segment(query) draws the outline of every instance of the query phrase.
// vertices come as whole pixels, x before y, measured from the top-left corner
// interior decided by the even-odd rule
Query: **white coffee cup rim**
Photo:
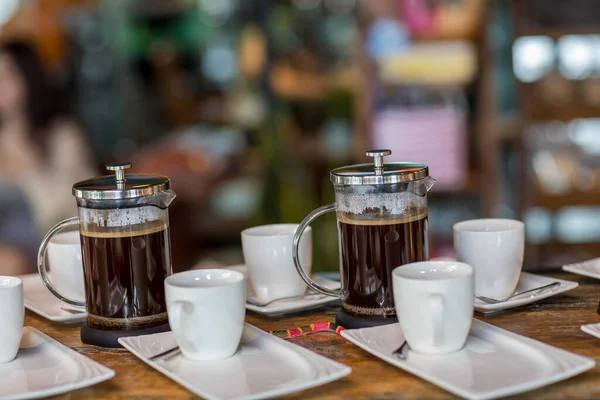
[[[507,232],[516,231],[524,229],[525,224],[521,221],[512,219],[492,218],[483,218],[481,219],[474,219],[462,221],[454,224],[453,226],[453,230],[463,233],[468,233],[468,232],[480,234],[497,234],[503,232]]]
[[[474,272],[473,267],[468,264],[456,261],[421,261],[407,264],[397,267],[392,271],[393,277],[418,282],[448,281],[473,276]]]
[[[22,280],[19,278],[11,276],[8,276],[0,275],[0,289],[7,289],[16,287],[20,285],[22,285]]]
[[[67,231],[61,232],[53,236],[49,242],[49,244],[57,246],[80,246],[80,236],[79,231],[72,230],[74,231]]]
[[[276,224],[272,224],[256,226],[245,229],[241,232],[241,236],[260,237],[271,237],[286,236],[290,236],[294,235],[296,231],[300,224],[288,223],[280,223]],[[308,225],[304,231],[310,231],[313,229]]]
[[[165,284],[179,289],[190,290],[210,290],[233,285],[244,282],[245,278],[244,274],[238,271],[222,268],[224,269],[202,269],[185,271],[173,274],[165,279]]]

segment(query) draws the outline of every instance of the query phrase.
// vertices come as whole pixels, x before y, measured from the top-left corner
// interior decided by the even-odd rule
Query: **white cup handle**
[[[432,294],[430,297],[430,305],[432,312],[433,338],[433,346],[437,347],[442,345],[444,340],[443,323],[443,314],[445,301],[441,294]]]
[[[196,351],[196,347],[193,342],[186,337],[185,330],[187,316],[193,312],[194,304],[188,301],[180,300],[172,303],[171,307],[168,310],[169,320],[171,328],[175,336],[177,342],[180,348],[187,348],[192,352]]]

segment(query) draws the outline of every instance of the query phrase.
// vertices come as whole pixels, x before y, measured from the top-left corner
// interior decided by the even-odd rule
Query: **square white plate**
[[[63,345],[32,327],[24,327],[20,348],[16,359],[9,363],[0,364],[0,398],[7,400],[45,398],[93,385],[111,378],[115,375],[114,371],[94,361]]]
[[[143,361],[194,393],[206,399],[260,399],[279,396],[319,386],[341,378],[350,374],[351,368],[269,334],[251,325],[245,324],[240,346],[236,354],[228,359],[212,361],[194,361],[186,359],[179,352],[152,362],[147,359],[177,345],[172,332],[122,338],[118,342]]]
[[[65,322],[72,323],[86,320],[88,314],[83,310],[80,312],[74,310],[71,312],[65,310],[70,308],[67,304],[62,302],[49,292],[43,283],[38,273],[18,276],[23,281],[24,303],[26,308],[52,321],[59,322]]]
[[[565,271],[593,278],[600,279],[600,258],[597,258],[589,260],[583,262],[565,265],[561,268]]]
[[[377,357],[459,396],[469,399],[488,399],[502,397],[524,392],[566,379],[595,367],[595,361],[508,331],[474,319],[465,347],[458,352],[445,355],[424,355],[408,350],[406,360],[401,360],[391,354],[403,343],[404,339],[399,323],[376,327],[342,331],[341,335],[358,346]]]
[[[595,337],[600,338],[600,323],[595,323],[597,324],[592,324],[582,325],[581,328],[582,331]]]
[[[339,300],[339,298],[323,295],[308,294],[303,298],[277,301],[262,307],[247,303],[246,306],[247,309],[260,314],[268,316],[274,316],[297,312],[317,308],[322,306]],[[262,302],[254,293],[246,265],[235,265],[222,268],[239,271],[245,275],[247,284],[247,298],[252,299],[257,302]],[[339,289],[340,282],[335,281],[319,277],[312,277],[318,284],[331,289]]]
[[[495,304],[489,304],[475,298],[474,304],[475,310],[482,312],[497,311],[513,308],[528,304],[533,303],[546,298],[577,288],[579,283],[570,281],[522,272],[516,290],[517,292],[526,290],[544,285],[554,281],[560,282],[560,285],[555,286],[535,292],[524,294],[513,298],[507,301]]]

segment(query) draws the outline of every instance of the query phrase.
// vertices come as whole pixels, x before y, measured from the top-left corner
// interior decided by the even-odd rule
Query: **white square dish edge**
[[[23,400],[30,399],[45,398],[62,394],[94,385],[107,380],[115,376],[115,371],[73,350],[32,327],[26,326],[23,330],[23,336],[32,335],[31,340],[36,336],[42,340],[37,344],[48,344],[61,354],[73,361],[79,361],[77,367],[85,366],[79,374],[84,376],[74,383],[68,383],[56,386],[38,390],[9,395],[2,395],[0,389],[0,397],[4,400]],[[10,368],[10,363],[0,365],[0,368]],[[85,377],[85,373],[93,375],[90,377]],[[34,369],[39,372],[39,367]],[[17,356],[17,362],[19,355]],[[12,382],[15,382],[13,378]]]
[[[600,323],[595,323],[597,324],[589,324],[583,325],[581,326],[581,330],[586,333],[597,338],[600,338]]]
[[[181,377],[163,365],[163,361],[169,357],[155,361],[148,360],[151,354],[144,354],[147,349],[141,348],[140,340],[155,338],[165,338],[173,342],[168,345],[174,345],[174,339],[171,332],[143,336],[120,338],[119,343],[141,360],[192,392],[209,400],[221,400],[226,399],[247,400],[262,399],[280,396],[320,386],[342,378],[351,373],[351,368],[338,362],[291,343],[272,335],[246,323],[243,334],[255,335],[263,341],[262,345],[275,342],[278,346],[282,346],[302,357],[302,360],[313,366],[317,366],[319,370],[315,371],[316,376],[307,379],[294,386],[274,389],[268,391],[235,397],[219,397],[198,386],[198,381],[192,382]],[[179,357],[184,358],[180,353],[171,358]],[[215,361],[203,363],[214,365]],[[162,350],[155,350],[152,354],[156,354]],[[274,375],[278,375],[280,371],[275,371]],[[318,377],[319,372],[325,376]]]
[[[507,362],[512,367],[526,367],[526,364],[521,365],[513,358],[514,354],[522,357],[522,361],[526,358],[524,349],[533,352],[546,359],[543,366],[540,361],[537,366],[545,368],[549,365],[548,361],[552,361],[555,367],[561,369],[546,377],[542,377],[523,383],[508,385],[501,382],[493,384],[494,388],[476,390],[462,387],[446,379],[433,376],[417,362],[411,361],[409,351],[407,360],[401,360],[391,355],[392,351],[402,343],[403,337],[399,324],[395,324],[372,328],[342,331],[342,336],[371,354],[420,378],[430,382],[450,392],[468,399],[479,400],[497,398],[533,390],[574,376],[584,372],[594,367],[596,363],[593,359],[587,358],[502,329],[478,320],[474,320],[466,347],[471,352],[479,354],[490,354],[485,351],[486,341],[481,337],[486,337],[506,346],[507,341],[520,347]],[[427,368],[435,368],[444,364],[440,362],[446,357],[449,371],[454,371],[454,379],[464,379],[464,374],[459,374],[458,363],[450,358],[470,359],[466,356],[460,357],[468,352],[464,349],[459,352],[443,356],[427,356],[411,353],[426,361]],[[377,339],[390,335],[390,330],[395,330],[392,336],[395,341],[385,345],[385,352],[377,346]],[[472,368],[476,367],[479,373],[486,372],[482,369],[491,363],[473,363]],[[490,367],[495,377],[503,376],[498,371],[499,364]],[[445,371],[442,375],[446,378],[450,375]],[[369,346],[374,342],[377,348]],[[478,382],[485,383],[486,379]],[[488,342],[487,346],[494,345]],[[499,379],[493,379],[494,383]],[[549,356],[554,359],[548,360]]]
[[[600,258],[595,258],[583,262],[564,265],[562,268],[565,271],[580,275],[597,279],[600,279]]]
[[[559,281],[560,285],[546,289],[540,293],[534,293],[533,297],[528,294],[524,294],[523,297],[519,296],[505,302],[494,304],[488,304],[478,299],[475,299],[474,306],[476,311],[496,311],[514,308],[524,305],[530,304],[546,298],[572,290],[579,286],[578,282],[574,282],[530,273],[522,272],[517,289],[520,290],[519,287],[526,281],[538,281],[533,285],[525,285],[528,287],[542,286],[553,281]]]
[[[87,312],[77,313],[73,314],[60,308],[62,306],[67,307],[69,306],[56,298],[46,289],[38,273],[17,276],[23,281],[24,299],[24,304],[27,309],[47,319],[55,322],[72,323],[81,322],[86,320],[87,316]]]

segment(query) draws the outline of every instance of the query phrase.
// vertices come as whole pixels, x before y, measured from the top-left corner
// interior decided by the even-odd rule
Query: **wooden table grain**
[[[546,299],[534,304],[491,316],[475,315],[480,319],[502,328],[581,355],[594,358],[598,364],[594,369],[570,379],[514,397],[532,399],[585,399],[600,398],[600,340],[580,331],[580,325],[600,322],[600,317],[596,312],[600,295],[600,281],[564,273],[555,273],[550,276],[579,282],[580,286],[572,291]],[[291,399],[341,399],[345,398],[366,399],[447,399],[455,396],[409,373],[381,361],[337,335],[329,333],[319,333],[289,340],[299,345],[352,367],[352,374],[340,380],[317,388],[304,391],[287,397]],[[108,381],[57,397],[59,399],[185,399],[196,398],[192,393],[145,364],[124,349],[106,349],[82,344],[79,335],[80,324],[72,325],[53,323],[28,311],[24,325],[32,326],[80,353],[116,371],[116,376]],[[246,321],[264,330],[287,329],[319,321],[335,321],[335,306],[279,318],[265,318],[249,312]]]

